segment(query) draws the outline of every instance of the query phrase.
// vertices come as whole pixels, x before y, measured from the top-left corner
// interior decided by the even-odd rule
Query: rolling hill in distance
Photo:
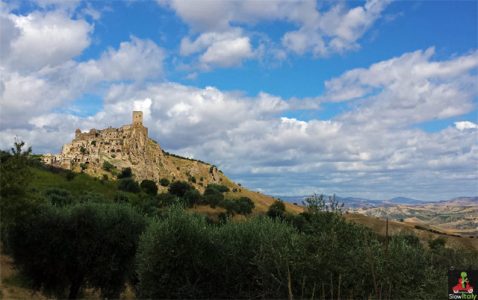
[[[344,203],[344,207],[346,211],[372,217],[392,220],[417,226],[430,226],[438,231],[451,234],[467,236],[474,236],[478,235],[478,197],[459,197],[447,200],[433,201],[426,201],[403,197],[396,197],[386,200],[373,200],[364,198],[346,197],[335,196],[339,202]],[[285,201],[300,204],[308,196],[285,196],[279,198]]]

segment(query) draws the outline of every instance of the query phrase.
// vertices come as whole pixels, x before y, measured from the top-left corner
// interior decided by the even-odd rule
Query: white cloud
[[[1,39],[2,39],[0,62],[0,127],[5,128],[17,128],[29,123],[32,117],[66,109],[71,102],[85,93],[95,93],[101,83],[124,80],[139,81],[161,78],[163,70],[164,51],[153,42],[132,37],[130,41],[122,42],[118,49],[109,49],[103,53],[99,59],[80,62],[74,60],[89,44],[93,26],[82,19],[73,19],[61,11],[48,11],[46,12],[33,12],[27,15],[4,14],[0,16]]]
[[[38,70],[46,66],[55,66],[64,62],[81,54],[84,49],[90,45],[90,39],[89,34],[93,31],[93,26],[83,20],[75,20],[68,17],[65,13],[57,11],[45,12],[47,13],[34,12],[24,16],[11,14],[5,17],[14,22],[17,33],[14,38],[9,40],[9,46],[10,50],[6,56],[2,58],[2,65],[7,66],[12,69],[28,72]]]
[[[404,54],[399,57],[380,62],[372,65],[366,69],[353,69],[336,78],[330,80],[325,83],[326,93],[321,101],[344,101],[358,98],[362,99],[356,110],[347,113],[340,117],[347,121],[374,126],[400,126],[405,127],[411,124],[458,116],[469,112],[474,108],[473,98],[477,96],[478,91],[473,87],[476,81],[476,76],[471,73],[478,65],[478,52],[461,56],[445,61],[432,61],[434,49],[430,48],[425,51],[417,51]]]
[[[78,64],[78,75],[97,80],[134,80],[155,79],[162,75],[163,67],[163,61],[165,57],[164,51],[151,40],[143,40],[132,36],[130,41],[120,43],[119,49],[109,49],[103,53],[99,60],[92,60]]]
[[[254,29],[249,29],[251,33],[245,33],[245,28],[250,28],[261,22],[275,21],[291,23],[298,28],[284,33],[281,40],[283,48],[300,55],[310,53],[316,56],[324,56],[334,53],[340,53],[358,48],[358,41],[371,26],[380,18],[383,11],[390,1],[369,0],[362,6],[347,8],[342,2],[334,4],[327,10],[322,10],[323,4],[319,9],[315,0],[305,1],[282,1],[278,0],[264,1],[245,0],[241,1],[233,0],[229,1],[211,0],[196,2],[180,0],[159,0],[158,3],[174,10],[181,19],[190,26],[191,35],[183,38],[181,42],[181,55],[188,56],[200,52],[199,59],[204,62],[211,60],[218,66],[233,66],[239,64],[241,60],[252,58],[252,52],[259,51],[263,52],[260,41],[256,44],[250,40]],[[272,46],[268,55],[272,57],[277,56],[283,59],[286,52],[282,49]],[[193,42],[190,36],[198,33],[198,37]]]
[[[456,128],[461,131],[469,129],[478,129],[478,124],[468,121],[459,121],[461,122],[456,122],[454,123]]]
[[[254,55],[249,37],[243,36],[241,30],[232,30],[227,32],[210,32],[202,34],[193,41],[187,37],[182,39],[180,49],[181,55],[186,56],[199,52],[203,52],[199,58],[200,66],[207,69],[212,66],[229,67],[238,65],[245,59],[252,58]]]

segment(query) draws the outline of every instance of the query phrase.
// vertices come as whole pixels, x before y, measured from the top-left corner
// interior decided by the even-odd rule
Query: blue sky
[[[35,152],[59,152],[61,146],[72,138],[74,129],[104,128],[129,122],[131,109],[142,109],[151,134],[166,150],[208,161],[221,167],[227,175],[249,187],[274,195],[298,195],[319,192],[370,198],[391,198],[398,195],[433,200],[465,195],[478,195],[478,116],[477,111],[478,21],[476,1],[219,1],[79,1],[0,1],[0,38],[1,98],[0,145],[6,149],[17,136],[32,145]]]

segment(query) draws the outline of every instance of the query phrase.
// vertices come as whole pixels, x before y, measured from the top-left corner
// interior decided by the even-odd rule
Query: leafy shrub
[[[71,194],[68,190],[57,188],[49,188],[51,189],[47,189],[44,193],[45,197],[49,200],[52,205],[61,207],[64,206],[71,204],[73,202],[73,198]]]
[[[159,206],[160,207],[168,207],[178,203],[178,197],[172,194],[168,193],[161,193],[156,196]]]
[[[285,206],[283,202],[281,201],[275,201],[269,208],[267,212],[267,215],[272,218],[281,218],[281,219],[285,217]]]
[[[221,193],[214,193],[210,194],[204,194],[203,199],[203,203],[209,205],[213,208],[214,208],[224,201],[224,195]]]
[[[176,181],[170,184],[168,189],[169,193],[170,193],[179,197],[183,197],[186,193],[188,191],[194,188],[189,184],[187,182],[181,181]]]
[[[121,173],[117,176],[119,178],[117,179],[127,178],[131,178],[133,175],[132,171],[130,167],[126,167],[128,168],[124,168]]]
[[[160,185],[164,187],[165,187],[169,186],[170,182],[167,178],[161,178],[160,181]]]
[[[242,197],[237,200],[236,200],[238,204],[238,208],[237,213],[245,215],[251,214],[255,206],[254,202],[249,198],[247,197]]]
[[[187,206],[192,207],[200,203],[201,203],[202,198],[200,193],[195,189],[191,189],[187,191],[186,192],[183,197],[184,202]]]
[[[117,167],[114,166],[114,165],[107,161],[104,161],[102,166],[103,170],[108,171],[106,172],[110,172]]]
[[[74,179],[76,175],[76,173],[72,172],[74,171],[68,170],[65,173],[65,177],[67,181],[70,181]]]
[[[147,180],[143,180],[140,185],[141,189],[146,193],[150,195],[155,195],[157,194],[158,188],[155,182],[151,180],[149,180],[145,179]]]
[[[87,203],[61,209],[45,207],[37,213],[26,217],[12,227],[9,232],[9,241],[15,263],[22,275],[30,280],[35,290],[42,290],[48,295],[54,295],[60,298],[76,298],[82,288],[88,286],[99,289],[102,297],[119,298],[119,294],[124,288],[124,283],[133,270],[134,257],[139,237],[145,226],[143,218],[127,207],[116,205],[102,205]]]
[[[130,202],[130,198],[129,197],[126,193],[121,192],[117,192],[119,193],[116,193],[113,199],[114,202],[119,203],[128,203]]]
[[[138,288],[139,298],[207,298],[207,287],[203,286],[209,282],[208,278],[210,261],[215,259],[216,250],[212,242],[205,220],[198,216],[190,215],[175,207],[171,209],[164,219],[153,222],[141,238],[137,256],[137,270],[139,282]]]
[[[131,178],[123,178],[119,180],[118,181],[118,189],[124,191],[134,193],[139,193],[140,191],[140,187],[136,181]]]
[[[220,193],[224,193],[229,191],[229,189],[227,186],[218,184],[208,184],[206,188],[204,193],[205,195],[207,194]]]

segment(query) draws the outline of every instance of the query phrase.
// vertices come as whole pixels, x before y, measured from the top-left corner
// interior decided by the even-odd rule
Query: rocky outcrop
[[[163,151],[158,143],[148,137],[148,129],[142,125],[142,112],[133,112],[133,123],[119,128],[92,129],[88,132],[82,132],[77,128],[73,141],[64,145],[60,154],[54,155],[48,154],[43,156],[43,163],[75,171],[82,171],[94,176],[112,176],[126,167],[130,167],[137,181],[148,179],[158,182],[162,178],[166,178],[171,181],[178,180],[190,181],[200,190],[209,183],[219,183],[222,179],[216,167],[206,163],[169,154]],[[104,165],[106,161],[115,167],[109,170],[105,170]]]

